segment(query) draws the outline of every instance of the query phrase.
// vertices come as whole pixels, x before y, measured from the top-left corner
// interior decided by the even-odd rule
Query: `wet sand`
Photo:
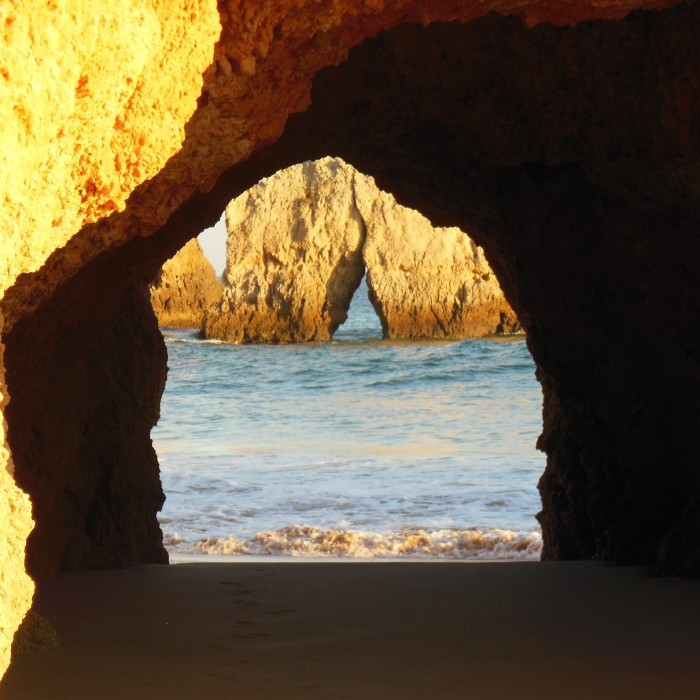
[[[17,658],[0,686],[0,700],[118,700],[131,699],[168,700],[215,698],[294,700],[435,700],[446,699],[687,700],[700,697],[700,581],[651,578],[636,569],[609,568],[593,563],[390,563],[367,562],[279,563],[238,562],[151,566],[128,570],[67,575],[42,587],[35,608],[54,623],[63,641],[58,648]]]

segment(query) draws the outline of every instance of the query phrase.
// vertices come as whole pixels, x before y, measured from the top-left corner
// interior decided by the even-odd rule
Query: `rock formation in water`
[[[337,159],[327,158],[291,167],[261,182],[227,206],[227,248],[226,289],[220,302],[208,309],[202,325],[203,336],[239,343],[329,340],[339,325],[345,321],[353,294],[366,270],[369,295],[381,321],[385,338],[465,338],[520,330],[481,249],[458,228],[435,228],[420,213],[399,206],[393,197],[380,191],[371,179]]]
[[[338,326],[346,320],[351,298],[363,276],[362,247],[365,236],[364,222],[355,205],[353,189],[354,170],[340,161],[326,159],[317,163],[309,162],[287,169],[260,183],[229,204],[226,210],[228,235],[224,293],[220,302],[207,311],[202,324],[202,333],[209,338],[218,338],[237,343],[329,340]]]
[[[197,239],[192,239],[173,257],[164,264],[150,288],[150,299],[160,327],[200,328],[205,310],[220,299],[223,287],[212,265],[206,257]]]
[[[229,200],[283,167],[333,153],[374,178],[379,186],[441,226],[459,226],[482,246],[525,330],[545,394],[542,446],[548,456],[541,484],[544,558],[588,558],[654,566],[667,573],[700,574],[700,380],[696,318],[700,313],[700,165],[700,4],[678,0],[463,0],[340,0],[322,3],[191,0],[39,3],[10,1],[0,4],[0,194],[0,314],[2,318],[0,493],[0,673],[8,663],[11,637],[29,604],[33,588],[24,566],[38,576],[69,569],[167,560],[156,515],[164,499],[149,431],[158,416],[167,358],[148,297],[148,286],[160,268],[185,242],[216,222]]]
[[[497,333],[511,333],[520,331],[520,324],[506,300],[481,248],[459,228],[435,227],[419,212],[398,205],[392,196],[378,189],[371,178],[356,174],[355,183],[356,204],[364,219],[367,232],[363,253],[370,298],[381,321],[384,336],[390,338],[433,338],[450,339],[479,337]]]

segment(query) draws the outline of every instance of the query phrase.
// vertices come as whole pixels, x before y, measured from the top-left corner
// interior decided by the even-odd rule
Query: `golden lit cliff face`
[[[29,603],[33,586],[24,572],[24,543],[31,526],[28,501],[15,482],[31,494],[36,524],[26,562],[37,576],[68,568],[122,565],[165,558],[154,513],[162,501],[157,462],[149,440],[165,378],[165,354],[148,301],[147,283],[182,243],[216,220],[229,199],[283,165],[325,154],[341,155],[440,224],[466,228],[484,247],[526,329],[546,393],[543,445],[550,457],[542,485],[546,555],[662,564],[673,570],[698,572],[698,433],[697,318],[698,134],[698,13],[695,4],[662,0],[430,0],[220,2],[191,0],[10,2],[0,6],[0,192],[0,288],[5,354],[0,383],[7,426],[0,451],[0,671],[8,665],[10,639]],[[462,23],[429,29],[393,27],[451,20]],[[483,16],[492,11],[520,16],[521,21]],[[630,10],[672,8],[625,17]]]
[[[93,3],[70,0],[58,3],[3,3],[0,14],[3,47],[0,89],[0,121],[3,125],[3,152],[7,164],[0,175],[0,187],[4,195],[2,211],[3,251],[0,282],[5,289],[20,272],[36,272],[56,249],[66,244],[82,227],[124,209],[127,198],[137,186],[156,175],[179,150],[185,135],[185,125],[196,109],[203,82],[202,74],[212,61],[214,46],[220,34],[219,16],[212,2],[138,2],[119,0],[103,4],[98,10]],[[75,266],[91,254],[76,252]]]
[[[0,14],[3,37],[3,64],[0,82],[0,121],[8,166],[0,175],[0,187],[5,195],[0,221],[4,233],[0,288],[7,289],[21,272],[36,272],[57,249],[76,238],[66,250],[54,257],[35,289],[21,300],[16,310],[6,302],[6,320],[11,324],[33,298],[37,301],[98,253],[137,235],[148,235],[162,226],[178,206],[197,193],[206,192],[223,171],[281,136],[288,114],[307,108],[312,77],[320,68],[343,61],[350,47],[397,24],[458,20],[466,22],[492,11],[518,14],[530,25],[538,22],[569,23],[595,18],[617,18],[634,9],[674,5],[673,0],[547,1],[381,0],[304,2],[299,0],[270,2],[223,2],[218,10],[213,0],[152,1],[116,0],[98,9],[84,0],[56,3],[3,3]],[[97,221],[100,226],[82,230]]]
[[[86,225],[125,207],[126,200],[136,186],[155,175],[182,145],[185,124],[196,108],[204,71],[212,62],[213,46],[220,33],[219,16],[213,3],[135,2],[116,0],[97,7],[92,3],[68,0],[60,3],[4,2],[0,8],[0,138],[2,145],[0,228],[0,296],[24,273],[34,273]],[[0,595],[0,673],[8,664],[11,637],[30,603],[33,585],[24,572],[24,544],[32,525],[27,498],[17,490],[7,470],[12,468],[3,428],[0,453],[0,553],[2,560]],[[111,233],[75,244],[38,284],[28,283],[25,298],[44,298],[86,260],[110,244],[117,236]],[[2,405],[8,400],[4,380],[0,382]],[[20,300],[12,313],[19,317],[24,303]]]

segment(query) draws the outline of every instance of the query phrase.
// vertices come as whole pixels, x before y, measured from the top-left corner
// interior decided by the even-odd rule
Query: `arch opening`
[[[329,342],[286,344],[214,344],[197,338],[194,331],[163,330],[169,355],[169,376],[161,406],[161,418],[151,434],[159,457],[166,502],[160,517],[167,548],[177,562],[205,554],[218,556],[349,557],[368,559],[537,559],[541,542],[534,517],[540,506],[535,484],[544,464],[534,445],[540,424],[541,394],[524,341],[500,344],[492,340],[438,341],[382,341],[379,327],[368,338],[366,318],[376,316],[363,289],[355,294],[360,320],[355,328]]]
[[[351,299],[346,321],[342,323],[332,337],[336,340],[371,339],[380,339],[385,335],[380,318],[370,300],[369,292],[366,281],[366,267],[361,282]]]
[[[434,228],[416,212],[405,209],[342,161],[323,159],[297,165],[262,181],[229,204],[219,235],[227,248],[223,295],[203,314],[194,314],[189,332],[168,328],[172,313],[161,294],[168,292],[175,301],[188,295],[190,309],[199,310],[199,277],[209,276],[188,246],[166,265],[152,294],[169,353],[169,374],[158,424],[152,432],[167,498],[160,519],[168,552],[179,558],[205,554],[223,556],[256,555],[423,559],[538,558],[541,542],[535,519],[540,504],[534,487],[544,464],[534,448],[541,414],[541,395],[522,335],[519,343],[439,343],[432,340],[479,338],[501,331],[503,308],[512,315],[479,248],[459,229]],[[226,329],[222,346],[211,316]],[[368,264],[373,288],[361,283]],[[382,337],[420,342],[380,343]]]

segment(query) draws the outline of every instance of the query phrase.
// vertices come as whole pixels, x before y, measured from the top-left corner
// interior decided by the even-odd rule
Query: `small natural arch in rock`
[[[506,300],[481,248],[458,228],[436,228],[418,212],[398,205],[392,196],[378,189],[372,178],[362,174],[340,159],[328,157],[295,165],[265,179],[227,205],[226,214],[228,234],[224,292],[219,302],[209,307],[202,322],[202,336],[236,343],[328,341],[345,320],[353,296],[366,272],[369,297],[380,320],[384,338],[467,338],[521,330],[516,317]]]

